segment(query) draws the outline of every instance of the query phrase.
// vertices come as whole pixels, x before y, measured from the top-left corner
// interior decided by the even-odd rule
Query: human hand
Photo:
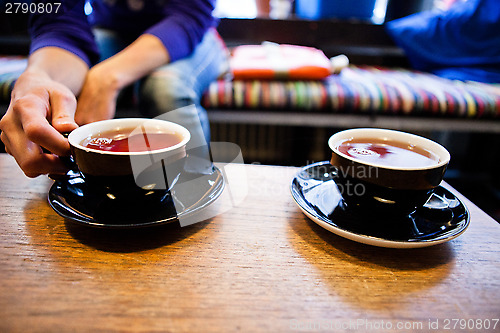
[[[76,108],[76,98],[69,88],[53,80],[44,72],[33,70],[27,70],[18,79],[13,90],[9,107],[5,115],[0,121],[0,128],[2,132],[0,138],[3,142],[7,153],[13,156],[25,174],[29,177],[36,177],[42,174],[61,174],[68,171],[58,156],[70,155],[70,147],[68,142],[61,133],[68,132],[78,127],[74,120],[74,116]],[[42,147],[53,153],[44,153]]]
[[[77,123],[81,125],[101,120],[110,119],[114,117],[116,106],[116,99],[121,88],[116,77],[112,71],[107,71],[105,66],[101,63],[91,68],[88,72],[80,95],[78,101],[75,118]]]

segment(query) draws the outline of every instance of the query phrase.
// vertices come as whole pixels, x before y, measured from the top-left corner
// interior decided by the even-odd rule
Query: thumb
[[[74,119],[75,114],[77,105],[76,97],[71,93],[68,88],[68,91],[60,90],[50,93],[51,118],[50,120],[52,125],[55,129],[61,133],[70,132],[78,127],[78,126]]]

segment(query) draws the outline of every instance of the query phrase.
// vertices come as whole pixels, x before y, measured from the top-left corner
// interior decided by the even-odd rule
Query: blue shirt
[[[398,45],[402,47],[413,67],[419,70],[431,72],[437,75],[451,79],[466,80],[494,83],[500,83],[500,0],[469,0],[457,2],[445,11],[428,11],[419,13],[389,22],[386,26],[389,33]]]

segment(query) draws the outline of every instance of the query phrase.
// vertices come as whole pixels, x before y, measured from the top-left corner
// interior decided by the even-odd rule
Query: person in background
[[[118,95],[124,88],[136,82],[140,109],[145,116],[154,117],[170,111],[174,117],[169,119],[187,127],[196,140],[209,142],[210,132],[206,111],[199,105],[202,93],[209,84],[227,69],[227,54],[224,44],[215,30],[216,21],[212,14],[216,0],[95,0],[88,2],[84,0],[63,1],[57,12],[48,13],[40,12],[32,15],[28,24],[32,41],[27,67],[15,84],[7,112],[0,122],[1,137],[7,153],[11,154],[28,177],[34,177],[44,174],[66,173],[67,169],[59,157],[69,154],[69,143],[61,133],[69,132],[83,124],[114,117]],[[181,108],[195,104],[195,108]],[[180,108],[183,112],[172,112]]]
[[[396,43],[403,49],[414,69],[430,72],[446,78],[467,81],[476,81],[488,83],[500,83],[500,19],[500,0],[443,0],[438,2],[440,10],[425,11],[391,21],[386,24],[387,31]]]

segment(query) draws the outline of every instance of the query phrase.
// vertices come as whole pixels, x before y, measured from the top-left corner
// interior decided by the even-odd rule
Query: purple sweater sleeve
[[[63,1],[57,13],[52,13],[34,14],[30,17],[29,24],[29,28],[31,39],[30,53],[47,46],[52,46],[61,48],[73,53],[86,62],[89,67],[96,63],[99,58],[99,53],[91,29],[84,11],[84,0],[71,0],[67,1]]]
[[[183,0],[170,0],[165,10],[165,18],[145,31],[145,33],[151,34],[159,38],[169,53],[170,60],[174,61],[187,56],[191,53],[201,40],[208,29],[214,25],[214,19],[212,15],[215,0],[193,0],[189,1]]]
[[[113,4],[106,4],[96,0],[93,3],[94,10],[91,21],[86,16],[84,10],[85,0],[69,0],[63,2],[57,14],[34,14],[30,20],[30,31],[32,39],[31,52],[46,46],[56,46],[67,50],[77,55],[91,66],[99,60],[99,54],[89,21],[101,27],[138,36],[143,33],[151,34],[159,38],[169,53],[170,60],[174,61],[189,55],[200,42],[207,30],[216,24],[212,13],[214,6],[215,0],[167,0],[164,5],[157,6],[153,1],[147,3],[146,9],[137,11],[128,7],[126,1],[119,1]]]

